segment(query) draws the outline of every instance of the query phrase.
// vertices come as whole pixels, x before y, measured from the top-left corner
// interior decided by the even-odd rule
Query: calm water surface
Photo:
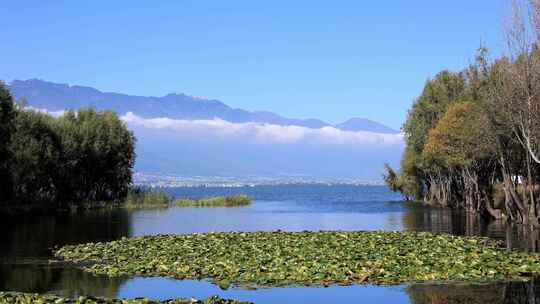
[[[207,281],[199,281],[133,277],[111,278],[87,274],[77,269],[49,263],[52,248],[68,244],[113,240],[123,237],[169,233],[184,233],[218,231],[270,231],[279,229],[289,231],[316,230],[407,230],[441,232],[462,235],[481,235],[503,240],[508,246],[537,251],[538,243],[536,235],[525,235],[498,222],[487,223],[472,217],[442,209],[432,209],[401,202],[399,196],[388,191],[385,187],[363,186],[268,186],[237,188],[182,188],[168,189],[172,196],[196,198],[245,192],[255,200],[250,207],[228,208],[176,208],[132,211],[122,210],[97,211],[49,216],[3,217],[0,226],[2,237],[0,244],[0,290],[35,292],[48,292],[69,296],[84,294],[123,298],[146,297],[158,299],[181,297],[205,298],[215,294],[225,297],[264,303],[435,303],[540,303],[540,282],[523,283],[519,282],[492,284],[448,284],[444,285],[420,284],[385,287],[368,285],[334,286],[323,288],[292,287],[251,290],[234,289],[222,290]]]

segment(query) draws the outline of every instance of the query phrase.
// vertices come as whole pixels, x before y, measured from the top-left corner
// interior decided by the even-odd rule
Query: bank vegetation
[[[0,207],[13,209],[31,206],[50,209],[67,208],[80,205],[87,205],[92,202],[106,203],[119,202],[124,200],[132,183],[132,170],[135,158],[135,138],[115,112],[109,111],[99,112],[90,108],[85,108],[75,111],[67,111],[58,118],[26,107],[24,103],[16,103],[5,85],[0,83]]]
[[[421,94],[414,102],[402,129],[405,136],[406,146],[402,159],[400,171],[396,171],[388,166],[385,181],[392,190],[401,192],[407,199],[423,201],[429,205],[449,207],[494,218],[505,218],[512,222],[536,225],[540,223],[540,22],[540,1],[514,1],[511,21],[506,30],[507,51],[505,56],[490,60],[487,49],[480,47],[473,63],[460,72],[443,71],[427,81]]]
[[[175,200],[175,205],[179,207],[230,207],[247,206],[251,204],[251,199],[246,195],[240,194],[235,195],[227,196],[220,196],[212,197],[197,199],[179,199]]]

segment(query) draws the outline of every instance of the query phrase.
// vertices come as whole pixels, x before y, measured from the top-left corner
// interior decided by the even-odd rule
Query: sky
[[[74,1],[4,1],[0,4],[3,12],[0,21],[0,79],[6,81],[36,78],[54,82],[91,86],[103,91],[149,96],[162,96],[173,92],[221,100],[232,107],[250,110],[269,110],[292,118],[319,118],[332,123],[338,123],[352,117],[363,117],[378,121],[397,129],[401,125],[414,98],[419,95],[426,80],[443,69],[460,70],[474,58],[475,50],[483,43],[496,56],[503,51],[502,26],[508,5],[505,0],[403,1],[263,1]]]

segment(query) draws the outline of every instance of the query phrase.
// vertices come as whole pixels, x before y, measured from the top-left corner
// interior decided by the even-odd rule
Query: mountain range
[[[284,126],[298,126],[316,129],[329,126],[345,131],[365,131],[377,133],[396,134],[400,132],[377,122],[363,118],[352,118],[342,123],[333,125],[319,119],[301,119],[287,118],[268,111],[249,111],[242,109],[235,109],[218,100],[201,98],[183,94],[170,94],[160,97],[149,97],[107,92],[103,92],[91,87],[55,83],[36,79],[14,80],[8,85],[12,94],[16,99],[25,98],[29,105],[35,108],[57,111],[91,106],[99,110],[111,109],[121,114],[131,112],[141,117],[148,118],[165,117],[173,119],[198,120],[205,120],[218,118],[233,123],[242,123],[251,122]]]

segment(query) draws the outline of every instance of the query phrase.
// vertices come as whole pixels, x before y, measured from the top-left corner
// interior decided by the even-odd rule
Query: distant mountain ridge
[[[212,119],[216,118],[235,123],[255,122],[282,125],[292,125],[313,128],[321,128],[327,126],[332,126],[345,131],[363,131],[394,134],[399,132],[380,123],[363,118],[352,118],[345,122],[333,125],[318,119],[299,119],[287,118],[269,111],[250,111],[233,108],[218,100],[212,100],[195,97],[184,94],[169,94],[162,97],[148,97],[106,92],[102,92],[94,88],[81,86],[54,83],[36,79],[28,80],[14,80],[9,85],[10,91],[15,98],[26,98],[30,106],[55,111],[91,106],[99,110],[110,109],[122,114],[132,112],[139,116],[147,118],[164,117],[175,119]]]

